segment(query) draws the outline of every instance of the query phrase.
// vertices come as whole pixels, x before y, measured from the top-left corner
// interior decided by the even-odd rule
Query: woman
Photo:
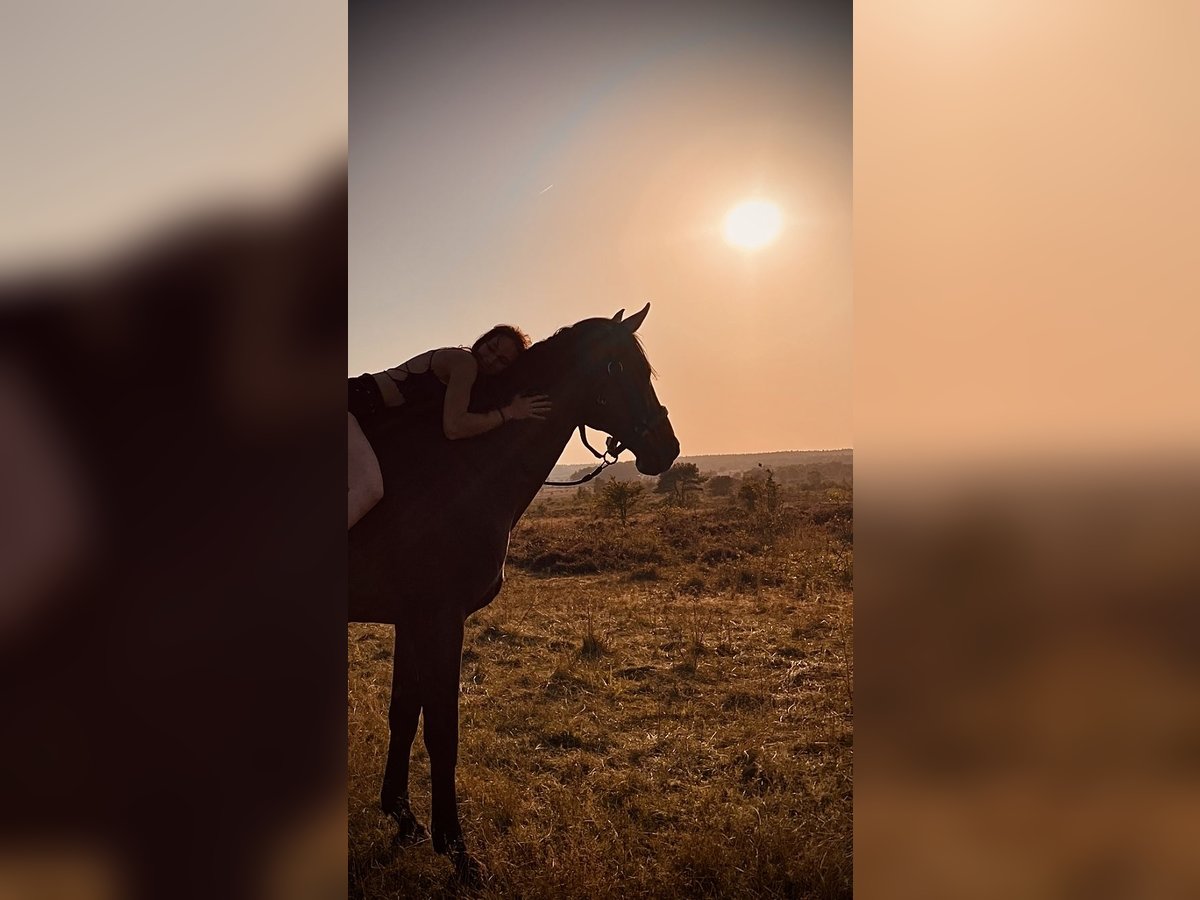
[[[470,348],[442,348],[425,352],[392,369],[349,379],[348,454],[348,520],[350,528],[383,497],[383,480],[378,461],[359,423],[390,408],[403,407],[418,409],[434,402],[441,402],[443,431],[449,440],[473,437],[495,429],[511,419],[544,419],[552,409],[546,395],[519,396],[503,408],[483,413],[468,412],[472,386],[479,376],[493,376],[504,370],[530,343],[528,336],[512,325],[497,325],[476,340]]]

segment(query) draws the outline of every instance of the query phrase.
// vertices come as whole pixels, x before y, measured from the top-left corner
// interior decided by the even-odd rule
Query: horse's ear
[[[617,312],[612,319],[612,321],[617,323],[621,322],[624,312],[623,308]]]
[[[650,304],[648,301],[644,308],[629,318],[624,320],[622,323],[631,333],[636,332],[649,311]]]

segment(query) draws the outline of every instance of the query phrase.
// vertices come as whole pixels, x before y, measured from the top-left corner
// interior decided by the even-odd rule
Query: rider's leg
[[[354,415],[348,413],[348,527],[352,527],[360,518],[376,504],[383,495],[383,482],[379,464],[374,452]]]

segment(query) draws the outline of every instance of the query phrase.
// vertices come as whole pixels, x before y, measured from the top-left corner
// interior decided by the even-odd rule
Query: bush
[[[718,497],[729,497],[733,494],[734,481],[733,477],[726,475],[711,476],[708,483],[708,489],[711,496]]]
[[[633,508],[642,497],[644,489],[642,484],[614,481],[605,482],[598,490],[598,502],[602,510],[610,515],[618,517],[623,525],[628,525],[628,517]]]

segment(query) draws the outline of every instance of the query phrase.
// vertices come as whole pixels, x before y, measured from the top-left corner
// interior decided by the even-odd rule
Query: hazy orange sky
[[[653,10],[616,2],[585,11],[487,6],[417,15],[380,4],[350,4],[350,185],[349,374],[381,370],[429,347],[468,343],[498,320],[517,323],[536,340],[582,318],[653,304],[641,334],[659,377],[655,388],[669,409],[685,455],[851,446],[851,21],[849,4],[655,4]],[[728,210],[750,196],[771,200],[783,212],[784,227],[776,241],[752,253],[727,244],[720,227]],[[581,462],[591,458],[573,443],[562,461]]]

